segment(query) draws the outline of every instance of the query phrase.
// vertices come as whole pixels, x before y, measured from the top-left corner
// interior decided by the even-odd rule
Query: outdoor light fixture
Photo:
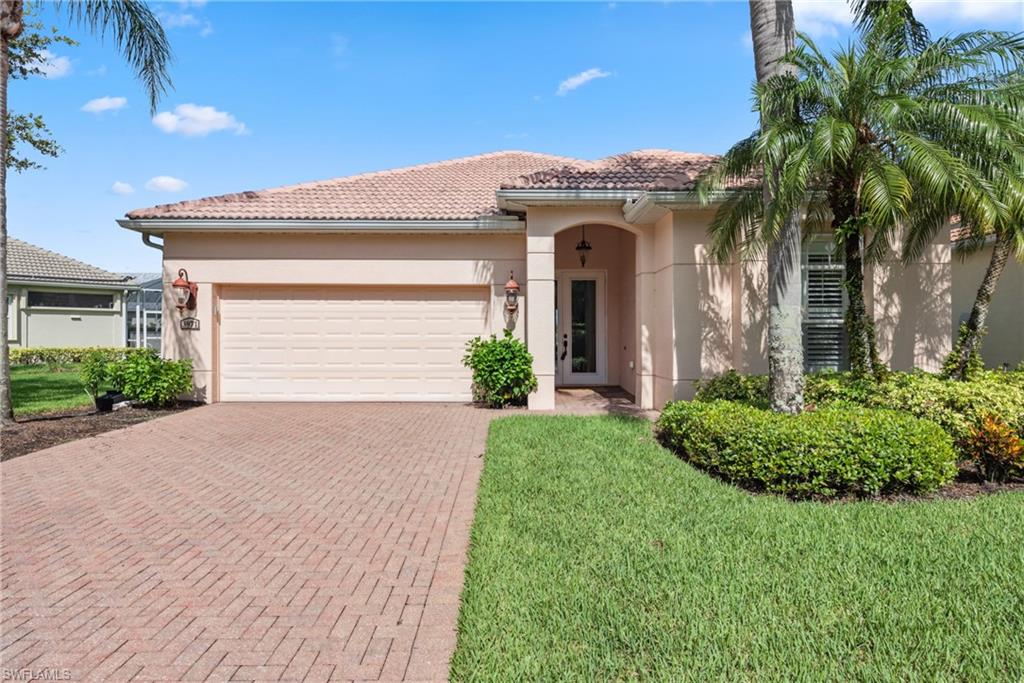
[[[585,267],[589,253],[592,249],[590,243],[586,240],[585,231],[585,225],[581,226],[582,238],[576,245],[575,249],[579,256],[581,267]]]
[[[506,309],[513,314],[518,308],[518,299],[520,291],[520,287],[514,277],[514,271],[510,271],[510,277],[505,285]]]
[[[189,281],[187,271],[183,268],[178,270],[178,278],[172,283],[171,288],[173,294],[176,307],[180,310],[188,309],[193,311],[196,307],[196,302],[198,287],[196,283]]]

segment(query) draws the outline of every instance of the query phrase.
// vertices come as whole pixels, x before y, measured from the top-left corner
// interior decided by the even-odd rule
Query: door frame
[[[555,367],[556,386],[599,386],[608,384],[607,270],[603,269],[574,268],[555,270],[556,296],[555,345],[556,350]],[[571,310],[571,282],[573,280],[594,280],[596,284],[596,335],[597,371],[593,373],[572,373],[571,364],[561,360],[561,345],[563,334],[569,334],[564,313]]]

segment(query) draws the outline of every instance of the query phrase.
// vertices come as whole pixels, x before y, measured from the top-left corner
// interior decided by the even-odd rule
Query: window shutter
[[[842,284],[844,276],[844,265],[834,257],[831,241],[811,240],[806,246],[803,273],[804,313],[804,347],[805,367],[808,372],[835,371],[843,369],[845,362],[845,343],[844,320],[846,300]]]

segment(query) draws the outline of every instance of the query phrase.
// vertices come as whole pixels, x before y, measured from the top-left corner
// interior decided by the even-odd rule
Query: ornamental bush
[[[509,405],[524,405],[529,394],[537,389],[537,380],[533,372],[533,358],[521,341],[515,338],[509,330],[505,330],[503,338],[499,339],[494,335],[487,339],[477,337],[467,342],[463,363],[472,370],[472,388],[474,400],[483,403],[492,408],[499,408]]]
[[[98,349],[92,349],[83,356],[79,372],[81,381],[87,392],[94,398],[99,395],[101,389],[108,381],[110,373],[109,366],[111,362],[109,355]]]
[[[179,396],[192,391],[192,361],[187,359],[175,361],[160,358],[154,350],[131,354],[121,360],[108,365],[108,379],[115,390],[123,393],[127,398],[138,401],[151,408],[165,407],[174,403]]]
[[[985,415],[991,415],[1004,422],[1020,436],[1024,438],[1024,371],[977,370],[970,381],[962,382],[923,372],[891,372],[881,381],[845,373],[808,374],[805,378],[805,402],[809,409],[849,405],[896,410],[935,422],[949,434],[965,460],[972,457],[965,443],[979,427]],[[718,376],[698,382],[695,401],[730,400],[761,408],[768,408],[767,376],[743,376],[731,370]]]
[[[707,402],[673,402],[666,406],[657,423],[660,441],[693,464],[738,485],[756,490],[778,493],[797,498],[849,495],[866,496],[903,491],[930,492],[951,481],[957,472],[956,455],[949,435],[934,423],[894,411],[856,407],[828,408],[795,415],[778,414],[740,403],[718,400]]]
[[[989,481],[1002,482],[1013,476],[1024,476],[1024,440],[1008,425],[997,417],[990,415],[986,415],[966,443],[966,449],[978,470],[981,477]]]

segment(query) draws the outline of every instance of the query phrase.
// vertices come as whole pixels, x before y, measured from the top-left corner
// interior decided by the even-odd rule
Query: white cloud
[[[108,111],[115,111],[124,107],[127,103],[126,97],[115,97],[105,96],[90,100],[81,107],[81,111],[91,113],[97,114]]]
[[[923,21],[932,21],[938,19],[946,19],[958,22],[1000,21],[1015,23],[1024,27],[1024,0],[910,0],[916,16]]]
[[[752,33],[749,29],[740,36],[739,45],[743,48],[748,52],[753,50],[753,42]]]
[[[156,176],[147,181],[145,184],[146,189],[153,191],[164,192],[177,192],[187,187],[187,183],[183,180],[169,176]]]
[[[910,0],[917,18],[925,22],[940,20],[962,25],[966,28],[982,28],[985,22],[1001,22],[1014,23],[1024,28],[1024,0]],[[797,30],[807,33],[817,38],[834,38],[849,30],[854,22],[849,3],[842,0],[793,0],[794,17]]]
[[[178,134],[191,137],[204,136],[216,131],[231,131],[238,135],[247,134],[248,130],[244,123],[238,121],[232,114],[218,110],[211,106],[203,106],[190,103],[176,106],[173,112],[167,111],[158,113],[153,119],[153,123],[161,130],[169,134]]]
[[[594,80],[607,77],[611,75],[611,73],[598,68],[591,68],[569,77],[560,83],[555,95],[563,96],[572,91]]]
[[[65,56],[59,56],[44,48],[40,53],[40,59],[31,66],[38,71],[43,78],[50,79],[60,78],[70,74],[72,70],[72,65],[70,59]]]
[[[194,14],[182,12],[180,13],[172,13],[162,14],[159,19],[166,29],[172,29],[192,27],[200,25],[199,19]]]
[[[120,181],[115,181],[112,185],[110,189],[113,193],[120,195],[128,195],[134,193],[134,189],[131,184]]]
[[[348,51],[349,43],[348,37],[342,34],[336,33],[330,34],[331,51],[334,57],[341,57]]]
[[[105,77],[107,74],[107,68],[104,64],[95,69],[89,70],[85,72],[87,76],[94,77]]]
[[[837,37],[841,30],[846,30],[852,25],[853,19],[849,4],[843,0],[793,0],[794,19],[797,30],[807,33],[815,37]]]

